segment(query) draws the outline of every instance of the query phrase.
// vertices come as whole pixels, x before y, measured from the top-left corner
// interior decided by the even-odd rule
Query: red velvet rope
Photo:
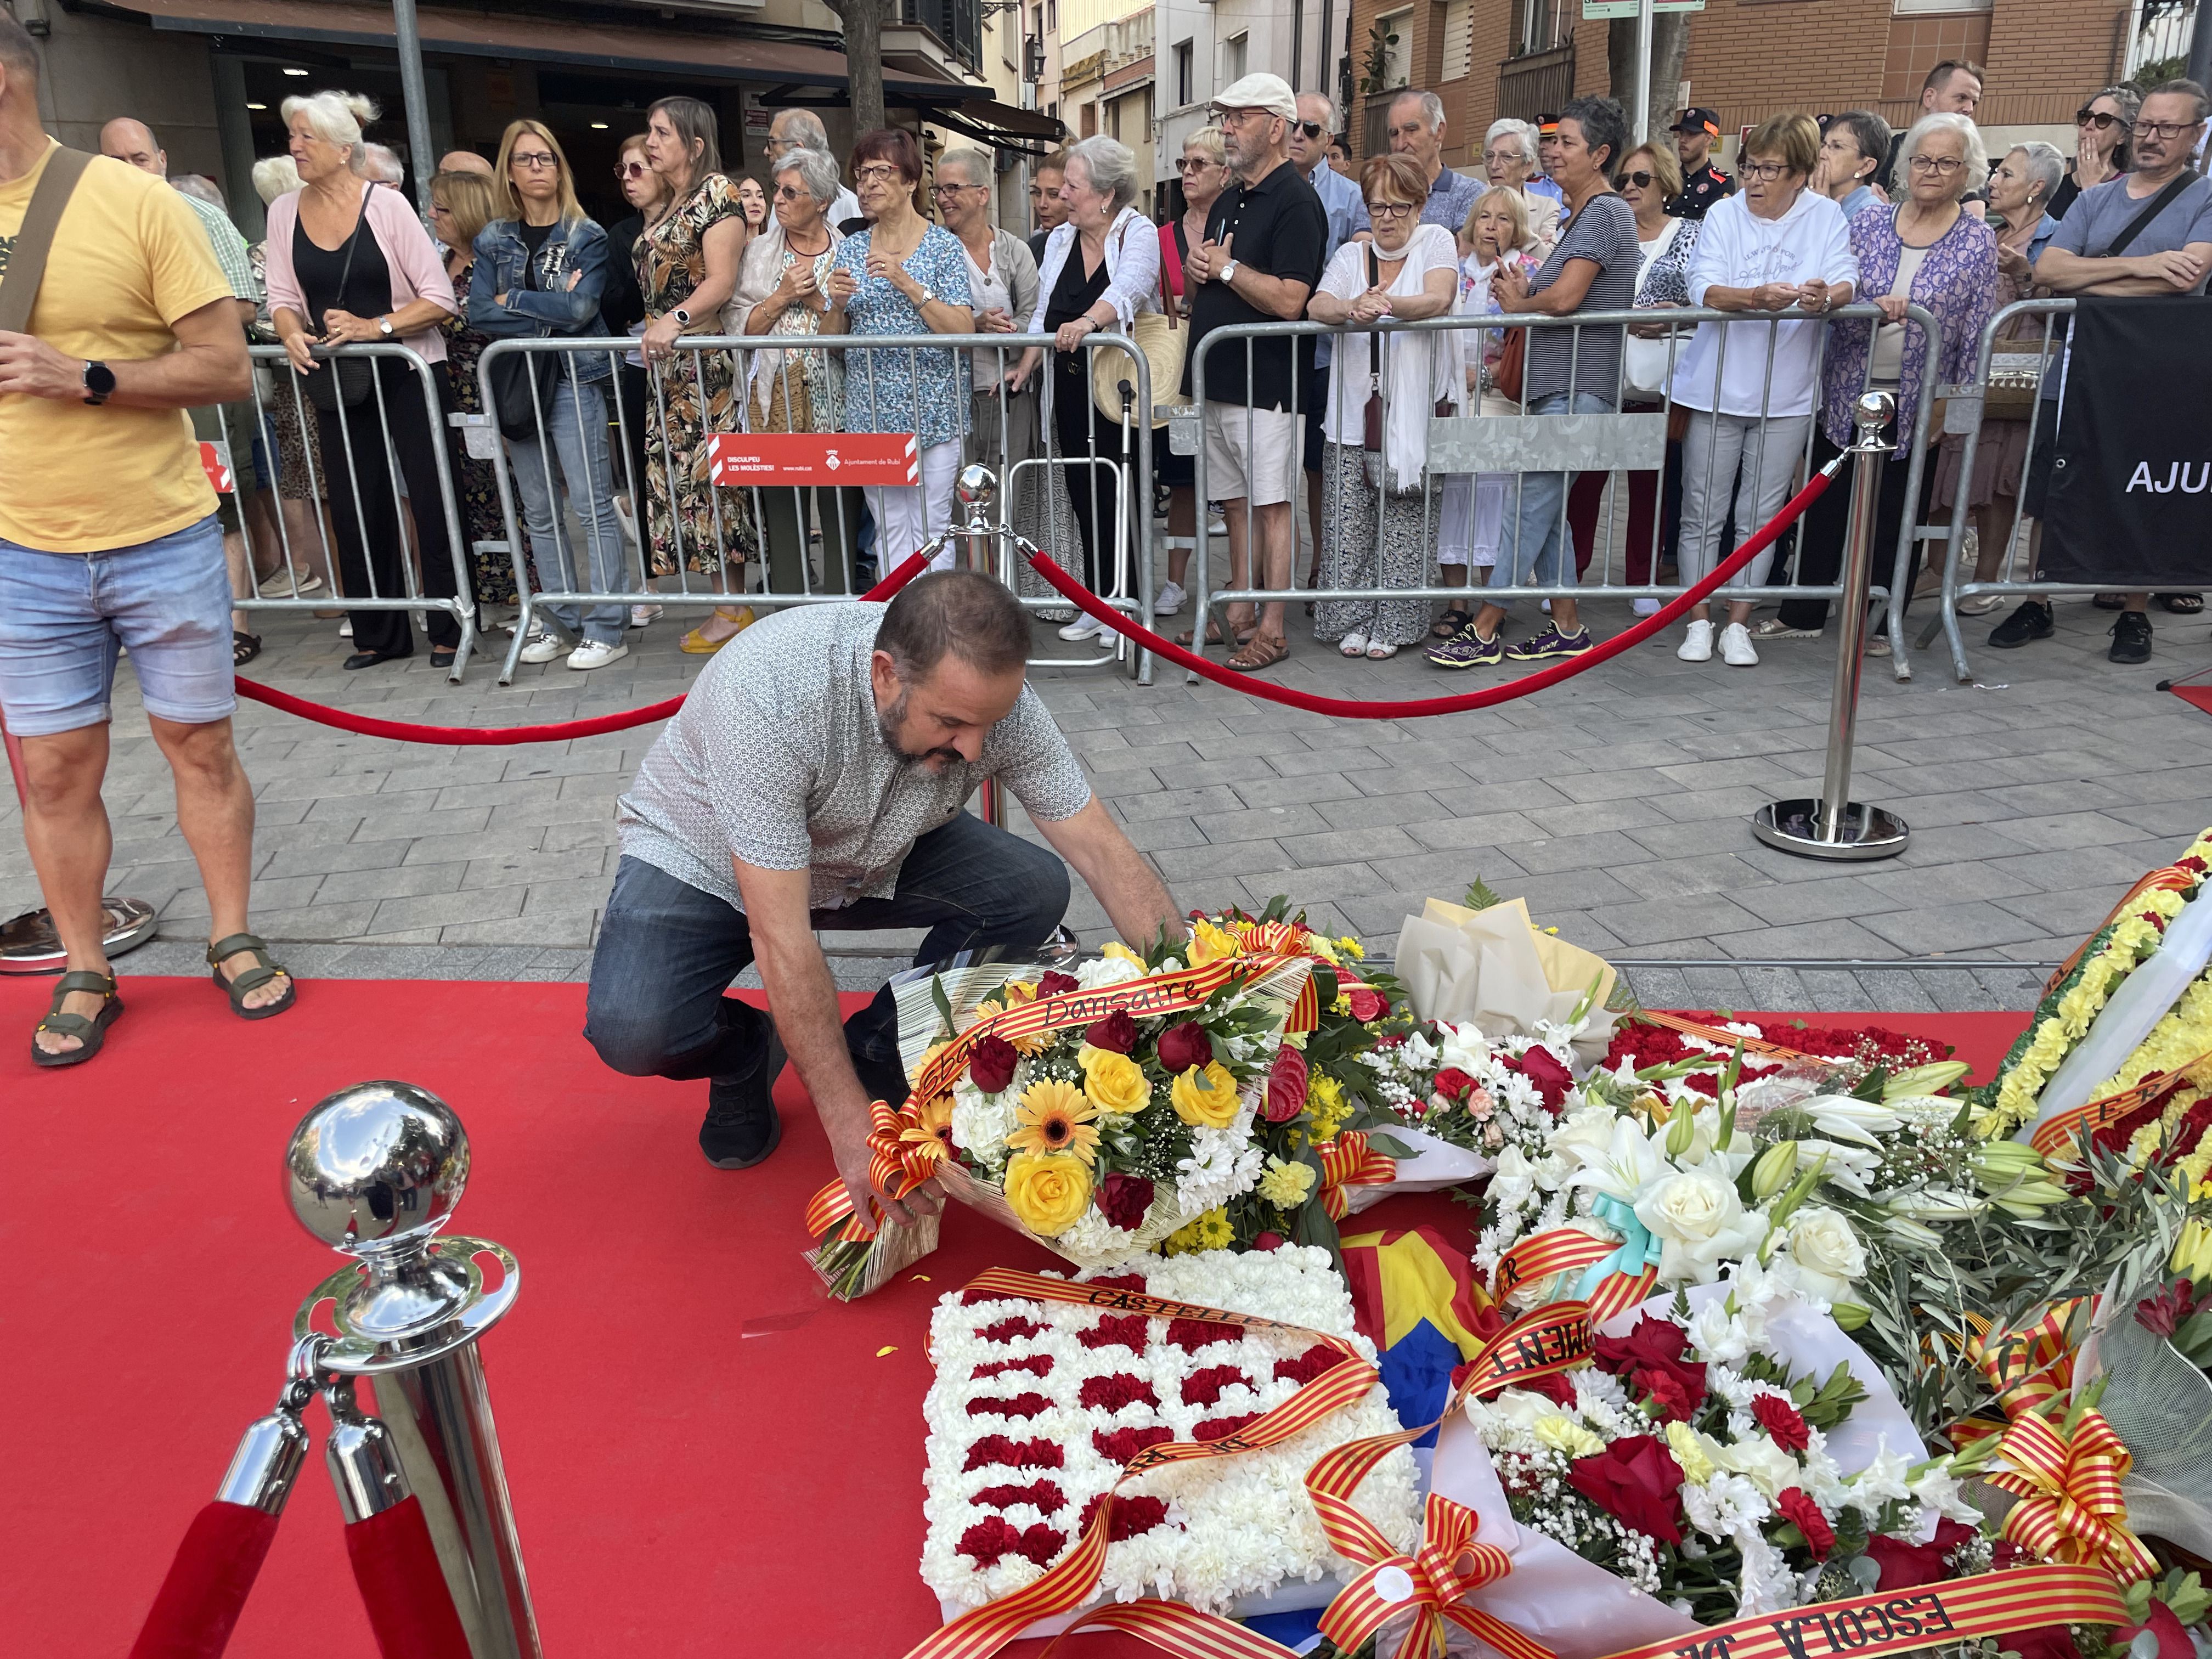
[[[275,1536],[280,1517],[253,1507],[217,1500],[205,1504],[189,1526],[129,1656],[131,1659],[220,1659]]]
[[[1029,562],[1039,575],[1075,605],[1164,659],[1200,676],[1255,697],[1312,712],[1344,718],[1382,720],[1431,716],[1490,707],[1535,693],[1590,669],[1650,637],[1724,585],[1742,567],[1779,537],[1830,484],[1838,465],[1820,471],[1771,520],[1708,575],[1654,614],[1582,654],[1524,677],[1471,693],[1424,700],[1369,701],[1327,697],[1287,687],[1217,665],[1142,626],[1085,589],[1041,554],[1030,555]],[[1469,597],[1480,598],[1480,588],[1468,590]]]
[[[393,1507],[346,1526],[347,1552],[383,1659],[471,1659],[471,1648],[450,1595],[418,1498],[411,1495]]]
[[[483,728],[439,726],[386,720],[351,713],[317,703],[240,677],[234,681],[239,696],[319,724],[362,735],[417,743],[464,746],[501,746],[574,739],[629,729],[672,717],[685,702],[684,694],[638,708],[565,722]],[[888,600],[922,572],[928,560],[918,551],[860,598],[867,601]]]

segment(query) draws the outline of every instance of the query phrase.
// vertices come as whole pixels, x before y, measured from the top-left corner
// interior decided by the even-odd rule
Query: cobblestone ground
[[[1992,617],[1969,632],[1980,684],[1953,684],[1947,659],[1923,653],[1911,684],[1868,664],[1854,793],[1902,813],[1914,834],[1901,859],[1861,866],[1802,860],[1758,845],[1746,819],[1765,799],[1819,792],[1833,647],[1829,641],[1773,641],[1755,670],[1679,662],[1673,637],[1646,644],[1554,690],[1488,711],[1419,720],[1346,722],[1281,708],[1164,670],[1150,688],[1109,671],[1042,668],[1034,678],[1112,809],[1188,906],[1257,903],[1287,892],[1322,924],[1389,950],[1402,918],[1430,894],[1456,897],[1478,877],[1569,939],[1617,958],[1678,964],[1632,969],[1632,982],[1650,1003],[1819,1010],[2027,1006],[2042,972],[1931,963],[2056,961],[2098,922],[2131,879],[2170,858],[2212,818],[2212,724],[2153,684],[2212,658],[2205,623],[2160,614],[2153,663],[2124,669],[2104,660],[2106,613],[2065,602],[2057,639],[2008,653],[1980,647]],[[580,977],[617,858],[613,805],[658,728],[527,748],[422,747],[345,735],[246,703],[237,726],[259,802],[255,922],[307,975]],[[248,673],[302,696],[394,719],[478,726],[561,720],[646,703],[682,690],[706,660],[678,653],[674,614],[630,638],[629,659],[588,675],[527,666],[507,689],[482,657],[456,688],[426,660],[345,674],[335,623],[264,615],[267,652]],[[157,904],[165,938],[133,959],[133,971],[198,971],[207,908],[127,666],[119,677],[108,799],[117,839],[111,887]],[[1337,696],[1401,698],[1468,690],[1473,677],[1436,673],[1409,652],[1391,663],[1346,662],[1309,637],[1293,614],[1294,656],[1273,678]],[[38,902],[13,802],[0,815],[0,915]],[[848,983],[871,983],[907,936],[828,934]],[[1105,938],[1103,913],[1080,884],[1070,921],[1091,944]],[[1584,607],[1601,635],[1626,625],[1626,604]],[[1815,972],[1749,964],[1808,959],[1866,964]],[[1040,627],[1039,654],[1073,651]]]

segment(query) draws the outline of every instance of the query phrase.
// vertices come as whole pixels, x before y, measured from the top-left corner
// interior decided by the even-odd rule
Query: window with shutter
[[[1443,9],[1442,82],[1449,82],[1467,76],[1471,70],[1473,19],[1471,0],[1449,0]]]

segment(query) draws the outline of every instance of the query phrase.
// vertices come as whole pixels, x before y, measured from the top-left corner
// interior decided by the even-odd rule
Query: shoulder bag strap
[[[2119,257],[2148,227],[2199,175],[2185,169],[2166,185],[2120,233],[2105,252],[2104,257]]]
[[[54,150],[33,194],[9,258],[5,281],[0,281],[0,331],[27,332],[56,228],[68,202],[93,156],[64,146]]]

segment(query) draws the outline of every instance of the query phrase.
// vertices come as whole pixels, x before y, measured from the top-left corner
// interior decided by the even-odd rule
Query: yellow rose
[[[1188,961],[1194,967],[1236,956],[1241,949],[1241,942],[1233,935],[1212,923],[1201,921],[1194,924],[1188,952]]]
[[[1539,1443],[1575,1457],[1594,1456],[1605,1449],[1605,1441],[1589,1428],[1563,1415],[1554,1414],[1538,1419],[1532,1426],[1531,1431]]]
[[[1080,1159],[1067,1154],[1017,1152],[1008,1162],[1005,1179],[1005,1195],[1019,1220],[1032,1231],[1047,1237],[1057,1237],[1073,1224],[1089,1206],[1092,1189],[1089,1174]]]
[[[1004,994],[1008,1007],[1028,1003],[1036,1000],[1038,988],[1036,981],[1012,981],[1004,987]]]
[[[1314,1187],[1316,1174],[1311,1167],[1301,1162],[1286,1162],[1277,1157],[1269,1157],[1266,1170],[1256,1186],[1261,1197],[1283,1209],[1294,1209],[1304,1202]]]
[[[1145,965],[1142,957],[1127,945],[1117,940],[1108,942],[1100,948],[1103,957],[1126,961],[1141,969]]]
[[[1686,1481],[1692,1484],[1703,1485],[1711,1480],[1717,1470],[1707,1449],[1710,1442],[1686,1423],[1670,1420],[1666,1426],[1666,1437],[1669,1448]]]
[[[1170,1099],[1179,1118],[1188,1125],[1218,1129],[1226,1127],[1236,1119],[1239,1108],[1237,1082],[1231,1072],[1218,1061],[1210,1061],[1203,1069],[1189,1067],[1172,1081]]]
[[[1153,1088],[1139,1065],[1122,1054],[1086,1047],[1081,1052],[1085,1095],[1101,1112],[1128,1115],[1141,1110],[1149,1103]]]

